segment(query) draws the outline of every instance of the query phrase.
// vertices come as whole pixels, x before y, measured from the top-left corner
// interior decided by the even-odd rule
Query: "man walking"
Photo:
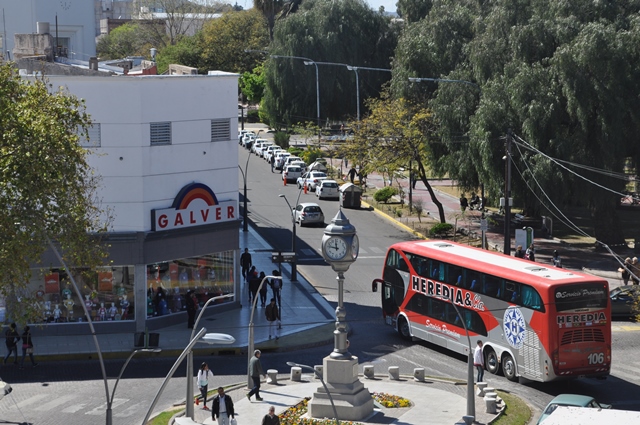
[[[484,359],[482,349],[483,343],[479,339],[477,342],[477,346],[474,351],[474,365],[477,371],[477,382],[483,382],[484,368]]]
[[[273,296],[276,300],[277,305],[281,308],[281,301],[282,279],[279,271],[274,269],[271,274],[278,277],[271,279],[270,285],[272,289]]]
[[[248,250],[248,248],[245,248],[244,253],[241,255],[240,260],[241,270],[242,268],[242,274],[243,278],[246,278],[246,275],[249,270],[252,266],[252,259],[251,255]]]
[[[234,410],[234,406],[231,397],[227,395],[225,395],[223,387],[219,387],[217,391],[218,391],[218,395],[215,396],[213,400],[213,404],[211,409],[212,413],[212,418],[215,422],[217,416],[217,421],[218,425],[230,425],[229,417],[234,418],[235,414]]]
[[[273,174],[275,162],[275,155],[272,154],[270,158],[271,173],[272,172]]]
[[[13,352],[14,355],[14,364],[17,365],[18,363],[17,342],[21,339],[17,331],[16,323],[12,323],[9,328],[5,332],[5,341],[7,349],[7,354],[4,359],[4,363],[5,365]]]
[[[266,379],[266,375],[263,371],[260,359],[261,354],[261,350],[254,350],[254,356],[250,359],[248,370],[254,384],[254,386],[251,391],[247,394],[247,398],[251,401],[251,397],[255,394],[257,402],[263,400],[260,396],[259,392],[260,386],[260,378],[262,374]]]
[[[266,318],[269,323],[269,339],[271,339],[273,334],[276,340],[279,340],[279,335],[277,323],[279,319],[279,311],[276,302],[275,298],[272,298],[270,303],[267,307],[265,311]]]

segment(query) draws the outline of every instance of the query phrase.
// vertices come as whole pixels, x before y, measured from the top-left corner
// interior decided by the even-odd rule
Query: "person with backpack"
[[[280,317],[278,307],[276,304],[275,298],[272,298],[269,305],[266,308],[265,312],[266,318],[269,323],[269,339],[271,339],[273,335],[277,341],[279,339],[279,335],[277,323]]]
[[[4,364],[6,364],[8,360],[12,353],[14,354],[14,364],[17,365],[18,361],[17,344],[20,339],[20,337],[17,331],[17,327],[15,323],[12,323],[9,327],[5,332],[5,341],[8,352],[4,359]]]
[[[280,272],[277,270],[273,270],[272,273],[273,276],[279,276],[276,278],[271,279],[269,285],[271,286],[273,294],[273,299],[274,297],[279,308],[281,308],[281,300],[282,280],[280,277]]]

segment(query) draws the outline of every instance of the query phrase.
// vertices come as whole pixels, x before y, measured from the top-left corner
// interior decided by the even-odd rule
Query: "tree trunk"
[[[420,178],[425,185],[431,197],[432,202],[435,204],[438,210],[440,221],[442,223],[446,223],[446,219],[445,216],[443,206],[439,200],[438,200],[436,195],[433,189],[427,180],[425,171],[423,166],[420,161],[416,161],[418,165],[418,169]]]

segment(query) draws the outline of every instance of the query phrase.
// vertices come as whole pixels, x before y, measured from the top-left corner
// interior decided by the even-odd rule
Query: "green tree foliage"
[[[262,101],[264,90],[264,69],[263,65],[259,65],[250,72],[244,72],[239,81],[241,91],[248,100],[253,103],[259,103]]]
[[[198,68],[199,74],[205,74],[208,70],[202,60],[202,51],[203,47],[202,32],[190,37],[183,37],[177,44],[168,46],[164,48],[158,53],[157,58],[158,73],[161,74],[168,70],[169,65],[176,64]]]
[[[119,59],[134,55],[148,56],[151,45],[144,38],[140,36],[141,30],[139,23],[131,22],[114,29],[111,33],[100,38],[96,46],[97,53],[101,60],[112,59]]]
[[[273,30],[275,23],[276,16],[281,12],[284,4],[284,0],[254,0],[253,3],[255,9],[261,12],[264,17],[267,24],[268,31],[270,40],[273,40]]]
[[[386,203],[397,193],[397,190],[391,186],[387,186],[385,187],[380,189],[375,192],[373,197],[377,202],[381,202]]]
[[[310,0],[302,3],[298,12],[276,22],[274,38],[269,52],[273,55],[305,57],[318,62],[330,62],[365,67],[390,68],[391,58],[397,39],[396,28],[388,18],[373,10],[363,0],[346,0],[338,2],[327,0]],[[303,59],[271,58],[265,63],[265,100],[264,105],[272,126],[305,121],[315,121],[317,114],[316,70],[314,66],[305,66]],[[318,76],[320,92],[320,115],[322,120],[338,120],[356,114],[356,96],[355,73],[344,66],[319,65]],[[361,101],[369,97],[377,96],[381,86],[390,76],[389,72],[359,71]]]
[[[637,47],[640,34],[640,5],[631,1],[612,2],[532,0],[485,2],[442,0],[434,2],[429,14],[417,24],[423,31],[407,31],[400,42],[396,58],[397,72],[394,76],[394,93],[415,96],[430,105],[438,124],[441,139],[430,147],[437,160],[433,163],[436,173],[447,173],[467,188],[474,188],[483,183],[488,195],[494,202],[501,196],[504,183],[504,138],[508,128],[533,147],[553,157],[602,169],[621,172],[627,158],[637,169],[640,152],[638,140],[640,121],[640,70],[637,66],[640,51]],[[513,153],[514,169],[512,188],[517,204],[524,205],[526,213],[537,214],[553,202],[560,206],[581,205],[590,208],[597,239],[607,243],[621,243],[622,236],[615,209],[619,197],[565,171],[537,152],[516,145]],[[466,80],[477,83],[481,90],[465,84],[448,83],[409,85],[406,76],[430,77]],[[585,177],[607,187],[622,191],[626,182],[578,169]],[[459,22],[446,37],[435,37],[443,22]],[[429,51],[437,51],[436,60],[428,55]],[[416,56],[415,49],[425,53]]]
[[[245,50],[264,50],[269,43],[268,33],[263,16],[255,8],[247,11],[226,13],[221,17],[207,23],[202,30],[202,65],[209,70],[218,70],[241,73],[253,71],[261,62],[264,57],[251,52],[245,52]]]
[[[93,266],[99,264],[102,258],[101,247],[94,236],[105,227],[99,224],[102,214],[94,202],[97,182],[86,160],[88,152],[79,146],[78,130],[86,138],[90,119],[84,111],[83,102],[61,91],[50,93],[46,81],[40,80],[31,82],[21,79],[10,65],[0,65],[0,168],[0,266],[3,272],[0,284],[0,295],[6,298],[10,316],[18,321],[24,322],[41,317],[41,312],[37,311],[34,296],[26,291],[26,285],[31,277],[30,264],[38,261],[47,247],[47,237],[58,242],[69,266]]]
[[[398,0],[396,4],[398,13],[407,23],[411,23],[419,21],[427,16],[432,6],[433,2],[432,0]]]

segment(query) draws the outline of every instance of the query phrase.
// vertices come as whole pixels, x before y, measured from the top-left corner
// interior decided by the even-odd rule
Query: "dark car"
[[[612,289],[610,292],[611,307],[612,317],[629,318],[639,313],[634,311],[636,303],[640,294],[640,286],[636,285],[625,285]]]

